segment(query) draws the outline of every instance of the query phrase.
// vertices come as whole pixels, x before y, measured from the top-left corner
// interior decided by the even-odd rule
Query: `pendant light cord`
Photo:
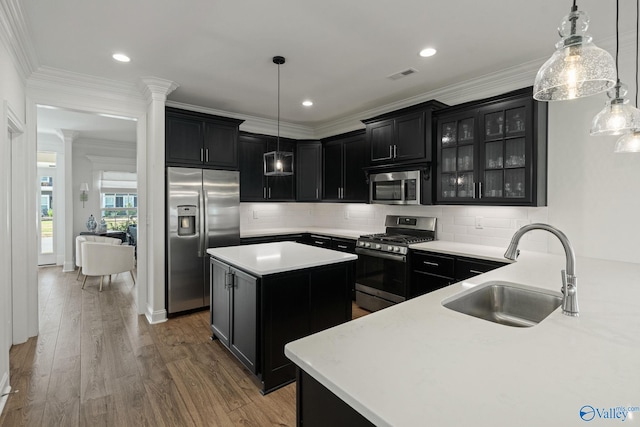
[[[616,0],[616,55],[615,59],[617,84],[619,86],[620,82],[619,75],[619,67],[618,63],[619,51],[619,0]],[[619,97],[619,94],[617,94],[617,97]]]
[[[638,28],[640,21],[640,0],[636,0],[636,108],[638,108],[638,37],[639,31],[638,33]]]
[[[278,71],[277,76],[278,74],[277,95],[277,142],[276,151],[279,152],[279,142],[280,120],[280,64],[276,64],[278,65]],[[277,154],[276,157],[278,156]]]

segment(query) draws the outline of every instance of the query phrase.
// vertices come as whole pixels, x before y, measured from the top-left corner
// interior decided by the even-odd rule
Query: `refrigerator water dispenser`
[[[197,207],[193,205],[182,205],[178,207],[178,236],[192,236],[196,234],[196,225]]]

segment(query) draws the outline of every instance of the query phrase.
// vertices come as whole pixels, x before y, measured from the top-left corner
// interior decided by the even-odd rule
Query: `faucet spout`
[[[575,253],[569,240],[565,234],[557,228],[547,224],[537,223],[522,226],[514,235],[504,255],[505,258],[516,261],[520,251],[517,249],[519,242],[523,235],[532,230],[538,229],[547,231],[556,236],[560,241],[564,249],[566,258],[566,269],[561,271],[562,278],[563,308],[563,314],[571,316],[578,316],[577,285],[577,280],[575,268]]]

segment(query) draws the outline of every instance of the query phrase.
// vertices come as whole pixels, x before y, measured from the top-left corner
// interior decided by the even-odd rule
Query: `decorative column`
[[[139,225],[146,223],[146,228],[138,226],[139,241],[143,246],[138,248],[139,265],[146,265],[147,302],[145,315],[150,323],[166,322],[167,316],[165,297],[165,266],[166,260],[165,245],[165,106],[167,95],[177,88],[177,84],[171,81],[154,77],[143,77],[140,86],[148,102],[147,111],[147,143],[144,153],[146,160],[146,170],[138,170],[138,177],[139,185],[143,186],[142,191],[146,195],[147,215],[146,222],[139,218]]]
[[[74,197],[73,178],[72,144],[79,134],[79,131],[67,130],[59,130],[58,135],[63,140],[63,148],[62,155],[58,157],[56,161],[57,175],[58,182],[54,184],[57,189],[56,192],[57,201],[55,202],[59,212],[54,212],[54,219],[56,223],[58,236],[61,236],[62,245],[58,244],[56,251],[58,255],[63,254],[63,272],[69,272],[75,270],[74,255],[74,232],[73,228],[74,218],[74,205],[79,199]]]

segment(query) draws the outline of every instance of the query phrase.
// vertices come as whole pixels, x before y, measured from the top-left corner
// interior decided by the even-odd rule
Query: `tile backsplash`
[[[548,207],[542,207],[427,206],[396,206],[371,204],[313,203],[240,203],[241,230],[246,231],[261,229],[309,227],[315,227],[360,230],[364,233],[384,231],[384,221],[387,214],[400,215],[434,216],[438,218],[437,238],[441,240],[501,247],[506,248],[514,232],[523,225],[538,222],[548,222]],[[548,252],[548,232],[534,231],[525,235],[520,245],[521,249],[543,252]]]

